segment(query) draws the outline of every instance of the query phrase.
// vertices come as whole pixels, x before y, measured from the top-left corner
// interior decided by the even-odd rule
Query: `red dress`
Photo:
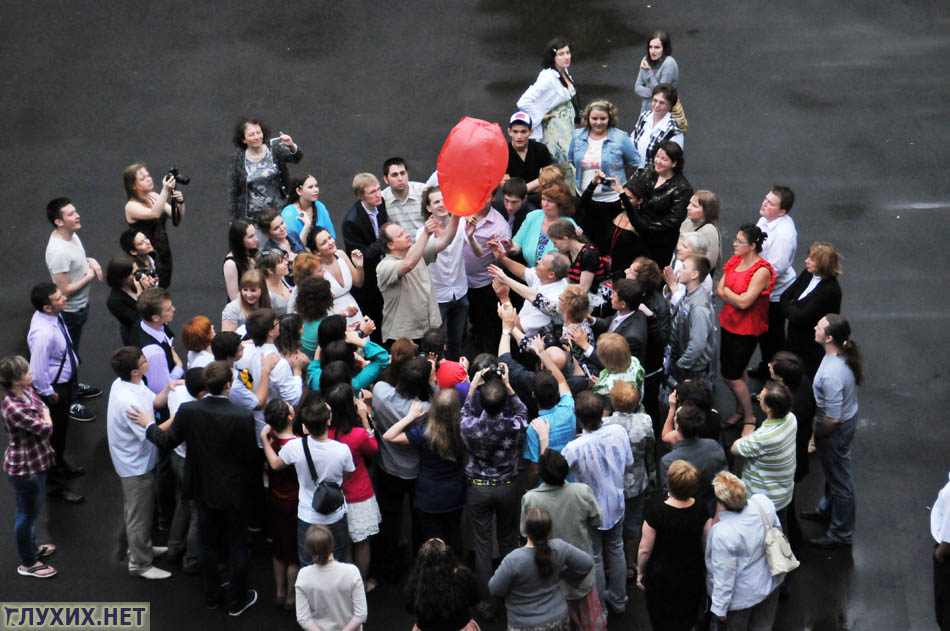
[[[277,471],[268,469],[269,485],[273,501],[270,513],[270,530],[273,537],[273,556],[287,564],[297,564],[299,560],[297,552],[297,529],[298,481],[294,467],[290,467]],[[287,443],[296,437],[279,438],[272,432],[269,436],[270,444],[276,454]]]
[[[769,298],[775,279],[774,271],[766,259],[761,258],[744,271],[736,271],[736,267],[742,262],[742,256],[734,255],[724,264],[724,286],[740,295],[748,290],[752,277],[758,269],[765,267],[769,270],[770,278],[768,284],[761,294],[749,308],[741,310],[728,303],[724,304],[719,317],[719,322],[724,330],[737,335],[745,335],[758,336],[768,331]]]

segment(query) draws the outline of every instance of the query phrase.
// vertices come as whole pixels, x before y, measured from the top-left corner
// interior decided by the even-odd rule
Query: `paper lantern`
[[[483,208],[506,172],[508,159],[508,146],[499,124],[465,116],[450,132],[438,157],[437,168],[439,183],[445,207],[451,213],[462,217],[474,214]]]

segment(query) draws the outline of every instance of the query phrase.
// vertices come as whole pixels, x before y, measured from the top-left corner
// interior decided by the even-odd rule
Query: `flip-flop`
[[[37,578],[49,578],[56,575],[56,570],[50,566],[44,563],[30,568],[26,568],[22,566],[18,566],[17,569],[18,574],[24,576],[29,576]]]
[[[39,558],[43,558],[48,557],[52,555],[56,552],[56,546],[52,544],[42,544],[37,548],[36,554]]]

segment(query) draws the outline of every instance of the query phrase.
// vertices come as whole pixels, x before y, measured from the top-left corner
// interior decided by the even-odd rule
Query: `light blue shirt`
[[[765,528],[759,508],[764,512],[770,525],[779,526],[779,521],[771,500],[763,494],[752,495],[741,512],[722,510],[719,514],[719,521],[708,531],[705,552],[705,560],[707,571],[707,590],[712,601],[711,612],[718,616],[725,616],[727,612],[749,608],[759,603],[772,593],[784,579],[785,573],[772,577],[764,552]]]
[[[331,217],[325,205],[317,199],[314,203],[315,211],[315,224],[311,228],[311,232],[319,228],[326,228],[334,240],[337,238]],[[296,233],[299,238],[304,223],[298,218],[298,210],[294,204],[289,204],[282,209],[281,214],[288,231]]]
[[[619,425],[612,424],[602,426],[594,432],[585,432],[565,446],[561,452],[569,464],[577,482],[585,483],[592,489],[603,516],[601,530],[608,530],[614,526],[623,518],[625,509],[624,490],[624,478],[625,470],[633,465],[633,456],[628,435],[625,429]]]
[[[857,390],[854,375],[842,356],[825,354],[813,381],[813,391],[817,407],[816,419],[834,418],[844,421],[852,418],[858,414]]]
[[[574,412],[574,400],[572,394],[562,394],[554,409],[539,410],[538,416],[547,419],[550,425],[549,448],[559,452],[576,436],[576,420]],[[533,428],[528,427],[523,455],[526,460],[537,463],[540,457],[540,447],[538,435]]]

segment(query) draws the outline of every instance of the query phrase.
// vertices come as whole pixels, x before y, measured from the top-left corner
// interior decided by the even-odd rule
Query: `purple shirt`
[[[469,453],[469,460],[465,468],[466,476],[495,481],[513,480],[518,474],[518,467],[521,456],[525,432],[528,425],[527,408],[516,395],[511,394],[500,415],[492,417],[483,410],[477,393],[470,393],[463,407],[460,427],[461,437]]]
[[[483,256],[477,258],[466,240],[463,253],[469,288],[480,288],[491,284],[492,280],[486,269],[495,262],[494,256],[486,244],[493,238],[504,239],[511,239],[511,229],[504,217],[496,209],[491,209],[485,217],[477,222],[474,237],[483,251]]]
[[[37,310],[32,318],[27,339],[31,354],[30,367],[33,374],[33,386],[39,395],[48,396],[54,393],[53,387],[54,383],[65,383],[71,380],[73,371],[70,359],[67,355],[67,343],[66,338],[60,327],[58,317]],[[75,358],[77,365],[79,358]]]
[[[154,344],[145,345],[142,349],[143,355],[149,360],[149,367],[145,377],[149,390],[156,394],[160,393],[168,384],[172,380],[181,379],[184,372],[182,368],[176,365],[170,368],[163,348],[161,344],[166,341],[169,346],[173,346],[173,338],[165,334],[164,328],[157,330],[140,321],[139,326],[150,337],[155,340]]]

